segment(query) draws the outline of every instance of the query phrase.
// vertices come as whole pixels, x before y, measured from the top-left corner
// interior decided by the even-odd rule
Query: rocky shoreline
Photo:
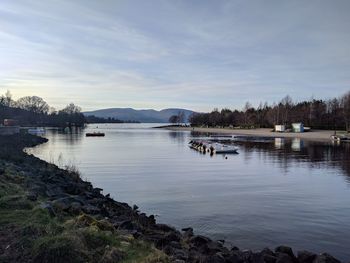
[[[63,170],[54,165],[41,160],[31,155],[27,155],[22,151],[24,147],[30,147],[46,142],[46,139],[28,135],[16,135],[0,137],[0,178],[5,186],[9,169],[20,176],[19,183],[11,178],[11,184],[17,184],[24,189],[25,199],[38,209],[44,210],[53,220],[74,220],[74,227],[89,227],[93,226],[99,230],[121,237],[152,244],[157,249],[152,252],[161,251],[157,257],[146,261],[132,260],[127,261],[127,255],[111,249],[110,245],[104,247],[95,255],[102,255],[97,261],[92,257],[88,258],[66,258],[58,256],[53,259],[49,257],[24,255],[26,250],[17,248],[16,241],[6,236],[14,232],[8,231],[10,222],[4,223],[0,221],[0,262],[27,262],[163,262],[180,262],[236,263],[240,262],[263,263],[285,262],[302,263],[341,262],[325,252],[319,255],[306,251],[300,251],[295,254],[288,246],[279,246],[273,250],[266,248],[261,251],[241,250],[236,247],[229,248],[224,245],[224,241],[215,241],[203,236],[195,234],[192,228],[185,228],[180,231],[170,226],[157,223],[153,215],[147,215],[139,211],[137,206],[131,207],[127,204],[115,201],[108,195],[101,194],[102,189],[93,187],[91,183],[82,180],[76,171]],[[6,198],[6,194],[1,194],[0,200]],[[0,201],[0,209],[4,206]]]

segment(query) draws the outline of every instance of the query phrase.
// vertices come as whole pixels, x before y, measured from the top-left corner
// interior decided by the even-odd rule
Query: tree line
[[[260,103],[258,107],[253,107],[248,101],[242,110],[232,110],[225,108],[220,110],[216,109],[209,113],[195,113],[190,118],[190,122],[192,126],[218,127],[261,128],[270,128],[277,124],[289,125],[295,122],[301,122],[306,126],[316,129],[345,129],[350,132],[350,91],[340,97],[326,100],[312,99],[299,102],[294,102],[290,96],[284,97],[280,102],[271,104],[266,103]]]
[[[114,122],[118,123],[123,121],[116,119],[109,119],[109,120],[92,116],[85,117],[81,110],[81,108],[73,103],[69,104],[61,110],[57,110],[52,107],[43,99],[37,96],[27,96],[14,100],[10,92],[8,90],[5,94],[0,96],[0,120],[2,124],[4,119],[14,119],[21,125],[51,126],[56,127],[72,127],[70,126],[82,127],[87,123],[97,123]]]

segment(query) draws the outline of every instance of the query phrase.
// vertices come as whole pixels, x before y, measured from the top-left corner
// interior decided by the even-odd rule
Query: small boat
[[[338,142],[343,141],[350,141],[350,138],[343,135],[344,136],[332,135],[331,138],[332,141],[340,141]]]
[[[215,154],[213,153],[220,154],[238,154],[238,149],[235,147],[231,145],[226,145],[219,143],[200,142],[196,141],[190,141],[189,143],[189,147],[203,153],[209,152],[211,154]]]
[[[104,137],[105,135],[105,133],[99,132],[93,132],[91,133],[86,133],[86,137]]]
[[[218,143],[214,145],[214,150],[216,154],[237,154],[238,152],[238,148],[235,147],[230,145],[218,144]]]
[[[43,128],[30,128],[26,131],[30,134],[35,135],[41,135],[45,134],[45,129]]]

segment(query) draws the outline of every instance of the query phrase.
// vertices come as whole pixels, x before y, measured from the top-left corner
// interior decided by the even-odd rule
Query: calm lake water
[[[155,124],[97,124],[79,132],[65,133],[53,130],[46,132],[49,142],[29,150],[36,156],[62,166],[74,164],[78,167],[84,178],[90,181],[97,187],[103,188],[105,194],[110,193],[116,200],[138,205],[142,212],[157,215],[158,222],[166,223],[179,228],[192,226],[197,234],[203,234],[215,239],[225,239],[228,244],[235,245],[243,249],[261,249],[267,246],[272,247],[283,244],[292,246],[294,250],[306,249],[316,252],[328,252],[343,260],[350,260],[350,143],[338,145],[316,143],[297,140],[268,139],[253,140],[239,139],[233,143],[239,148],[239,155],[228,155],[227,159],[219,155],[214,156],[204,155],[190,149],[187,144],[194,137],[203,135],[186,132],[178,132],[149,128]],[[85,137],[85,131],[105,131],[106,137]]]

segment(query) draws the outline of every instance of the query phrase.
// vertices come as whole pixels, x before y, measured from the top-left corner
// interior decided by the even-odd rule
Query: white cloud
[[[0,5],[0,92],[10,89],[15,96],[35,94],[43,97],[57,108],[73,100],[87,109],[118,106],[156,107],[184,106],[198,110],[208,110],[214,107],[241,107],[247,99],[257,104],[260,100],[274,101],[288,94],[300,99],[314,95],[322,98],[340,94],[349,89],[350,49],[348,2],[305,1],[205,1],[197,3],[186,1],[101,1],[5,1]]]

